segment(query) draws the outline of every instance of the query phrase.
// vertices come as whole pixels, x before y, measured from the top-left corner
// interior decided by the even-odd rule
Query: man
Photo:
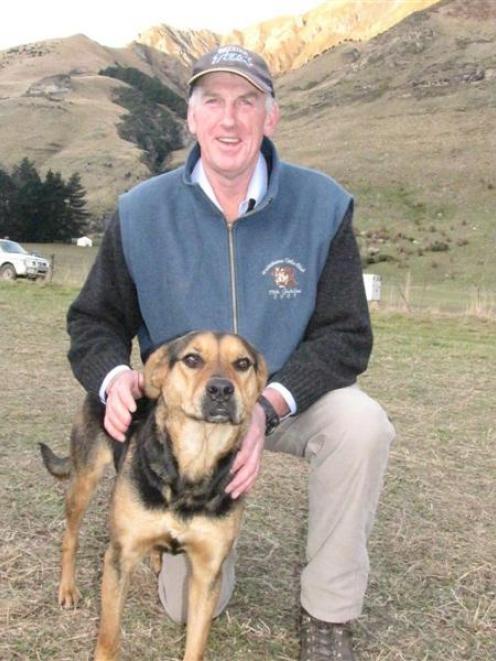
[[[137,334],[143,359],[159,343],[197,328],[234,331],[249,339],[267,358],[271,376],[235,462],[228,491],[234,499],[248,492],[256,481],[263,448],[304,456],[310,463],[307,562],[301,578],[302,630],[301,659],[315,661],[335,658],[354,659],[348,623],[360,614],[367,581],[368,563],[366,543],[372,524],[393,431],[383,409],[356,386],[356,377],[367,367],[372,338],[358,252],[351,225],[353,205],[350,195],[324,174],[282,163],[270,139],[280,119],[271,77],[264,59],[240,46],[224,46],[202,57],[193,67],[187,125],[197,140],[184,167],[144,182],[120,198],[118,210],[107,230],[99,254],[84,287],[67,314],[72,343],[69,355],[75,375],[88,390],[98,392],[106,403],[105,428],[115,438],[122,441],[143,388],[142,374],[129,368],[130,341]],[[165,558],[158,591],[167,613],[177,621],[185,621],[185,561],[183,555]],[[232,556],[223,568],[223,586],[217,613],[225,608],[235,585]]]

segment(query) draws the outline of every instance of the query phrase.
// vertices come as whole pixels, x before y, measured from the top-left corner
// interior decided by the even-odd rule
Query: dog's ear
[[[144,387],[146,395],[151,399],[156,399],[160,396],[161,387],[166,378],[170,368],[168,344],[160,347],[151,354],[147,360],[144,369]]]
[[[268,370],[266,362],[264,358],[260,352],[256,352],[257,359],[256,364],[257,379],[259,391],[260,395],[261,394],[266,385],[268,377]]]

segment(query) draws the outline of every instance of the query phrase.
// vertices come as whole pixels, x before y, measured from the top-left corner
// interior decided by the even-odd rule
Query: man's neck
[[[205,170],[204,163],[201,157],[194,166],[191,175],[192,182],[199,185],[210,199],[223,213],[230,223],[250,211],[264,198],[268,188],[268,171],[266,162],[263,156],[259,154],[254,170],[248,182],[241,178],[236,178],[234,186],[232,180],[224,181],[221,187],[217,186],[217,192],[215,191]],[[214,183],[219,181],[213,175]]]
[[[233,222],[239,217],[239,208],[241,204],[246,198],[249,185],[256,167],[256,163],[248,170],[235,178],[231,179],[211,170],[204,164],[204,170],[211,186],[228,222]]]

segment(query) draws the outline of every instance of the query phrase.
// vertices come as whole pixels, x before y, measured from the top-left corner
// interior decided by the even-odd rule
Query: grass
[[[371,573],[365,611],[354,627],[362,661],[490,660],[496,657],[496,582],[494,521],[495,427],[491,412],[494,404],[495,322],[490,319],[405,313],[374,311],[376,342],[369,370],[361,379],[362,387],[386,407],[399,433],[393,448],[377,522],[370,541]],[[42,468],[36,442],[45,441],[62,454],[66,447],[70,421],[83,394],[66,364],[65,312],[77,290],[60,264],[52,285],[22,282],[0,284],[0,368],[4,377],[0,439],[0,532],[3,543],[0,552],[0,659],[90,659],[97,629],[102,554],[106,545],[106,501],[113,481],[108,475],[86,517],[80,546],[78,576],[83,598],[78,610],[61,612],[56,603],[60,539],[63,528],[63,491]],[[219,661],[297,658],[298,577],[304,561],[306,466],[297,459],[266,453],[262,474],[250,499],[239,548],[237,589],[228,610],[212,627],[208,657]],[[155,579],[146,564],[141,565],[132,581],[124,615],[123,659],[180,659],[184,641],[184,629],[166,621],[158,601]],[[66,254],[71,267],[90,254],[72,247]]]

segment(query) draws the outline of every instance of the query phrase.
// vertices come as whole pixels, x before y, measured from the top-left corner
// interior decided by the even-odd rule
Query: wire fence
[[[496,289],[492,290],[475,286],[459,288],[453,285],[431,284],[416,285],[412,283],[411,278],[407,277],[404,283],[390,283],[383,281],[381,289],[381,300],[375,306],[385,309],[395,309],[405,312],[425,311],[434,313],[457,314],[487,318],[496,319]]]

